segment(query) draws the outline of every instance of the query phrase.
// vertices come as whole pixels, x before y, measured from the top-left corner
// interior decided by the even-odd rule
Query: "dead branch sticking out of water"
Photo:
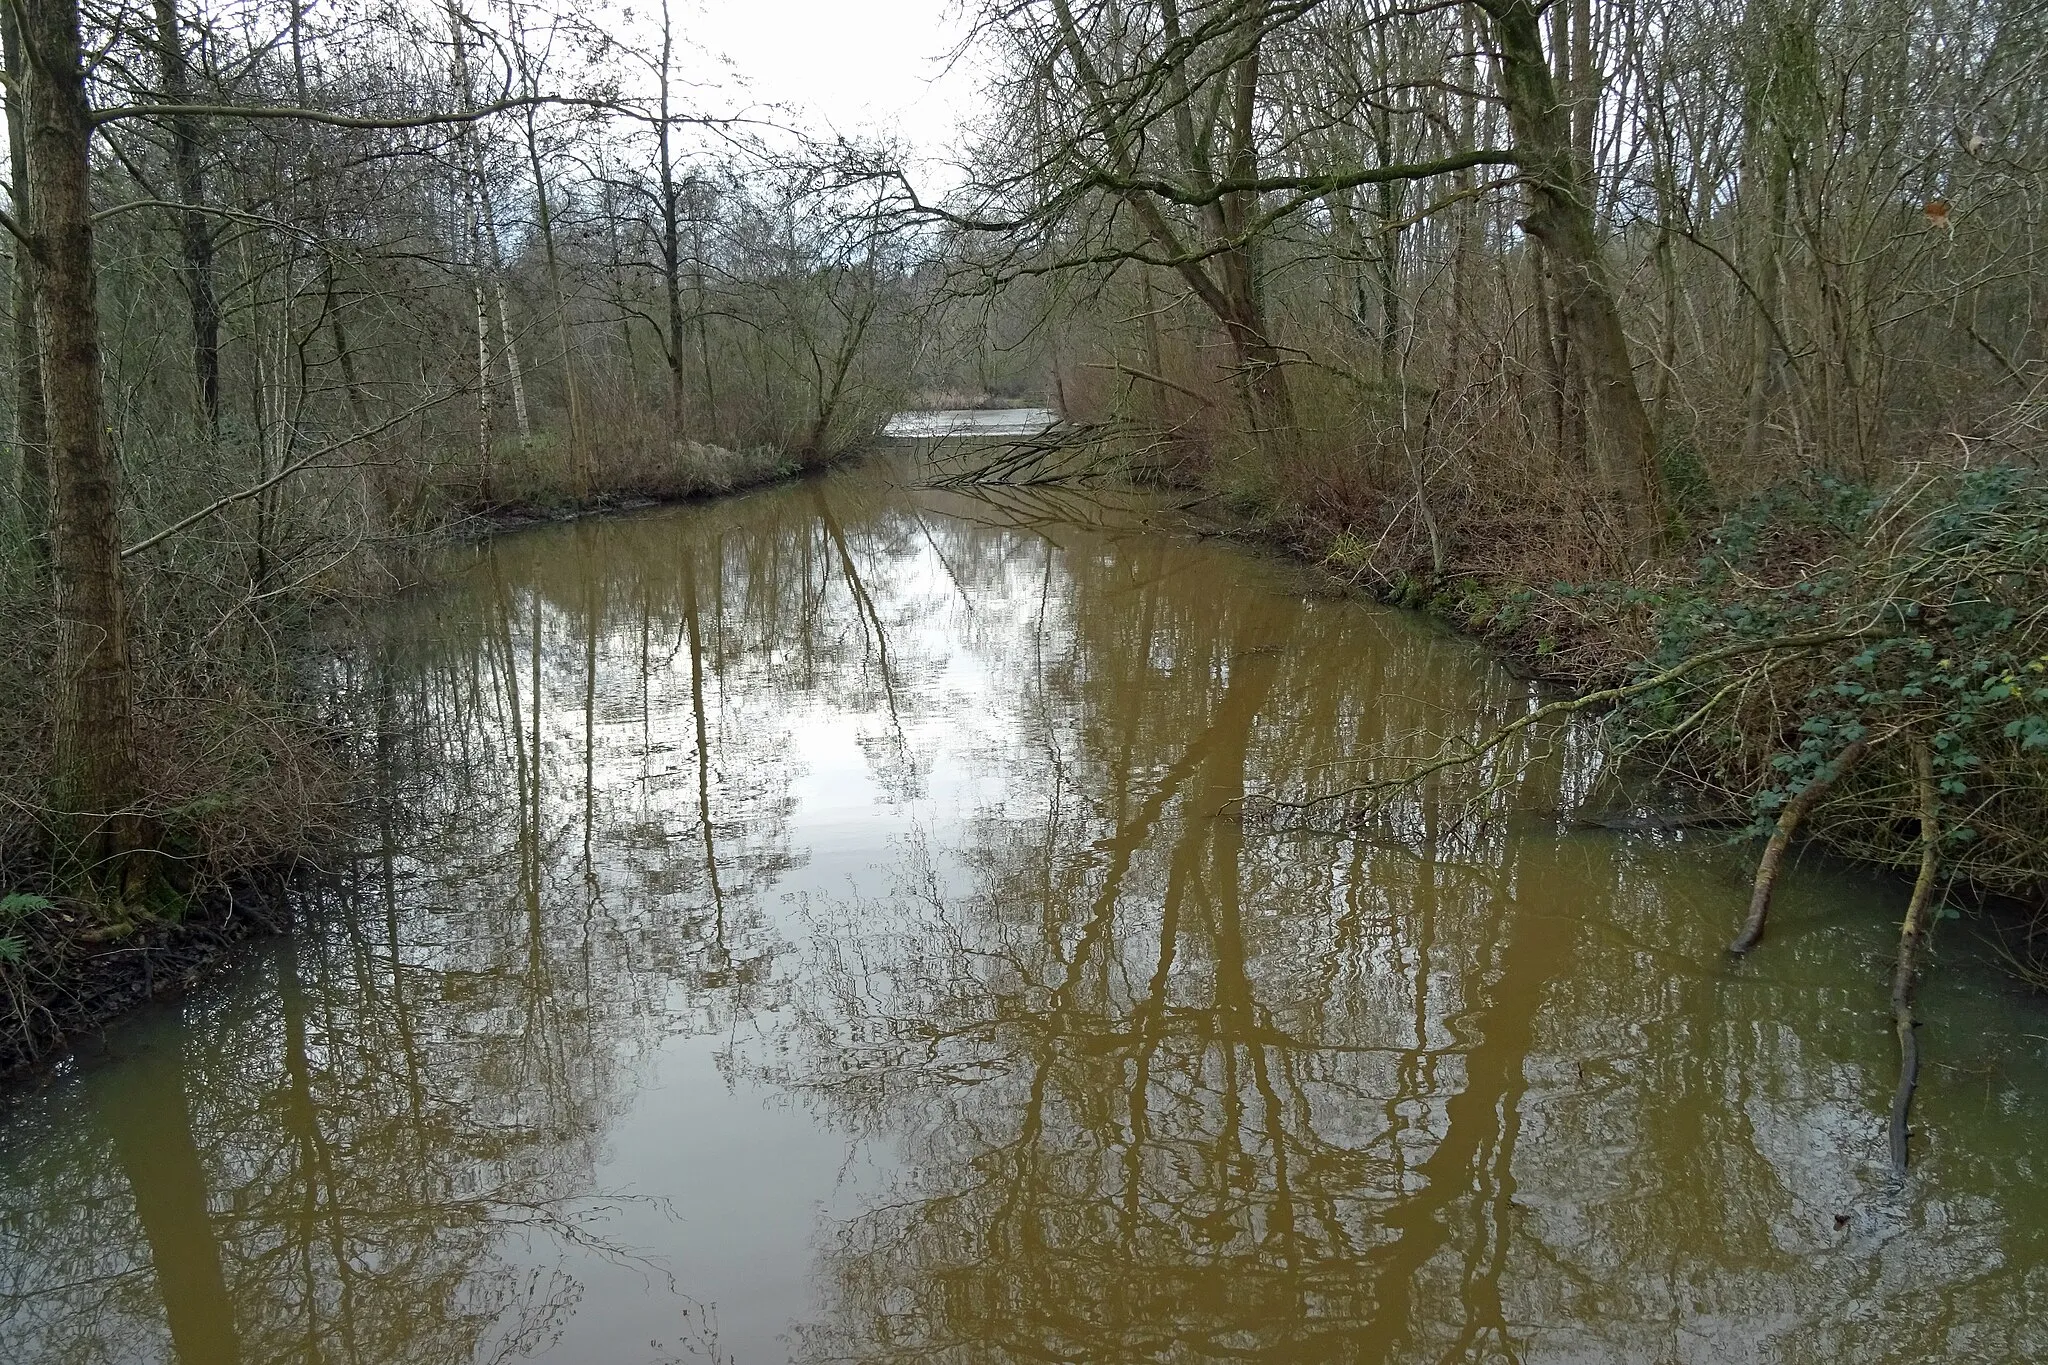
[[[1035,487],[1082,484],[1120,476],[1126,466],[1129,440],[1135,432],[1128,424],[1111,422],[1058,427],[1036,436],[995,441],[969,440],[956,452],[941,453],[942,446],[934,446],[928,471],[919,482],[928,488],[958,488],[982,486]]]
[[[1736,939],[1730,945],[1729,952],[1739,955],[1749,953],[1763,938],[1776,879],[1786,850],[1809,813],[1843,776],[1855,767],[1870,748],[1867,739],[1859,738],[1850,744],[1784,806],[1758,864],[1746,924]]]
[[[1433,757],[1392,778],[1374,780],[1331,795],[1284,803],[1264,794],[1249,794],[1224,812],[1272,833],[1315,832],[1369,838],[1395,795],[1411,791],[1438,774],[1478,762],[1533,726],[1600,707],[1614,706],[1667,685],[1711,663],[1746,655],[1779,652],[1884,635],[1878,627],[1785,636],[1737,644],[1698,654],[1635,682],[1545,704],[1500,726],[1479,741],[1454,741]],[[1900,1051],[1900,1071],[1890,1111],[1889,1147],[1895,1174],[1903,1179],[1908,1167],[1909,1116],[1920,1070],[1913,1002],[1921,961],[1930,932],[1939,859],[1939,795],[1930,750],[1923,740],[1912,745],[1919,807],[1920,868],[1901,928],[1891,992],[1892,1013]],[[1774,885],[1786,849],[1812,810],[1871,751],[1872,742],[1860,738],[1847,746],[1786,805],[1758,866],[1747,925],[1730,950],[1739,955],[1754,947],[1762,937]],[[1479,801],[1512,785],[1513,774],[1496,775],[1474,799]],[[1334,824],[1320,815],[1339,802],[1343,813]]]
[[[1920,868],[1902,925],[1892,985],[1891,1002],[1900,1049],[1900,1073],[1890,1112],[1890,1150],[1895,1175],[1903,1179],[1908,1167],[1908,1118],[1917,1083],[1919,1061],[1913,1003],[1920,958],[1930,926],[1930,912],[1938,867],[1939,801],[1929,749],[1921,742],[1913,749],[1920,804],[1920,840],[1922,848]]]

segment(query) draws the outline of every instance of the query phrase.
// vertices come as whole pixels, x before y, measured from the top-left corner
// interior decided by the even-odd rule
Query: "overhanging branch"
[[[115,106],[95,111],[91,117],[95,127],[137,118],[192,117],[297,121],[351,129],[400,131],[420,128],[469,124],[500,113],[546,105],[584,108],[616,113],[631,112],[620,100],[564,96],[527,96],[501,100],[466,111],[444,111],[402,116],[360,116],[289,106],[193,105],[152,104]]]

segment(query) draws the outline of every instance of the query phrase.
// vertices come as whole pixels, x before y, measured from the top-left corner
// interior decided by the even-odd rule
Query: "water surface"
[[[1899,887],[1809,863],[1786,876],[1771,941],[1740,966],[1720,952],[1743,907],[1747,854],[1705,838],[1584,830],[1568,816],[1606,798],[1602,754],[1586,735],[1534,744],[1399,804],[1363,838],[1274,837],[1229,816],[1246,794],[1342,791],[1375,752],[1414,755],[1533,703],[1527,688],[1425,622],[1327,595],[1296,570],[1154,523],[1143,502],[907,493],[873,470],[700,507],[521,533],[469,552],[443,588],[398,603],[332,666],[336,705],[361,717],[377,789],[358,854],[337,864],[318,926],[137,1020],[0,1118],[0,1360],[65,1362],[908,1361],[1901,1361],[2048,1357],[2048,1205],[2037,1164],[2048,1111],[2048,1017],[1992,973],[1952,923],[1925,1002],[1929,1049],[1912,1180],[1891,1185],[1882,1122],[1894,1062],[1883,987]]]
[[[909,411],[896,414],[885,427],[884,435],[896,438],[981,437],[1011,437],[1040,435],[1054,426],[1059,420],[1057,413],[1041,408],[1017,408],[1013,409],[960,409]]]

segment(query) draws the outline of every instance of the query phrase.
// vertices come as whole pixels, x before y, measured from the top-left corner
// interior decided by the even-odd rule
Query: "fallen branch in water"
[[[1119,442],[1133,434],[1129,428],[1116,422],[1056,428],[1036,437],[987,442],[967,437],[979,459],[931,457],[932,470],[920,482],[928,488],[956,488],[981,486],[1032,487],[1081,484],[1122,474],[1125,462]]]
[[[1832,762],[1824,766],[1805,787],[1785,805],[1758,864],[1746,924],[1736,939],[1730,944],[1729,951],[1740,956],[1754,948],[1763,937],[1776,879],[1788,846],[1809,813],[1842,777],[1846,776],[1869,750],[1868,739],[1859,738],[1847,746]]]
[[[1929,915],[1938,867],[1939,801],[1930,752],[1924,742],[1915,744],[1914,754],[1920,805],[1920,839],[1922,850],[1920,868],[1902,925],[1892,985],[1892,1010],[1900,1047],[1900,1073],[1891,1108],[1890,1149],[1895,1175],[1903,1179],[1908,1167],[1908,1118],[1917,1083],[1919,1063],[1913,1001],[1920,956],[1929,930]]]
[[[1696,654],[1647,677],[1625,684],[1547,703],[1499,727],[1480,741],[1450,748],[1396,777],[1369,782],[1305,802],[1292,803],[1259,796],[1256,807],[1270,814],[1284,810],[1297,814],[1317,805],[1354,798],[1377,799],[1415,787],[1436,773],[1478,762],[1522,732],[1544,722],[1562,720],[1580,712],[1616,705],[1669,685],[1710,664],[1749,655],[1815,647],[1852,640],[1881,638],[1891,633],[1872,624],[1861,627],[1821,631],[1738,642]],[[1233,803],[1246,810],[1246,798]],[[1363,810],[1353,818],[1364,819]]]

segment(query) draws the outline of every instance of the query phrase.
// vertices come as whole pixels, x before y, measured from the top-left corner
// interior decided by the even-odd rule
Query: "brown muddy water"
[[[393,606],[332,670],[337,706],[360,717],[380,792],[311,929],[258,950],[181,1001],[128,1021],[0,1117],[0,1359],[12,1362],[1549,1361],[1986,1361],[2048,1358],[2048,1012],[2007,987],[1966,925],[1949,921],[1924,1001],[1928,1053],[1910,1181],[1890,1181],[1883,1119],[1895,1062],[1884,991],[1899,886],[1808,861],[1786,878],[1771,940],[1741,965],[1721,951],[1742,911],[1750,853],[1714,835],[1622,834],[1575,825],[1612,779],[1590,733],[1554,738],[1407,801],[1363,838],[1271,834],[1219,815],[1246,793],[1339,791],[1375,752],[1413,756],[1532,703],[1529,689],[1426,621],[1322,594],[1302,571],[1160,525],[1142,502],[914,493],[875,468],[711,505],[521,533],[463,553],[445,587]]]

